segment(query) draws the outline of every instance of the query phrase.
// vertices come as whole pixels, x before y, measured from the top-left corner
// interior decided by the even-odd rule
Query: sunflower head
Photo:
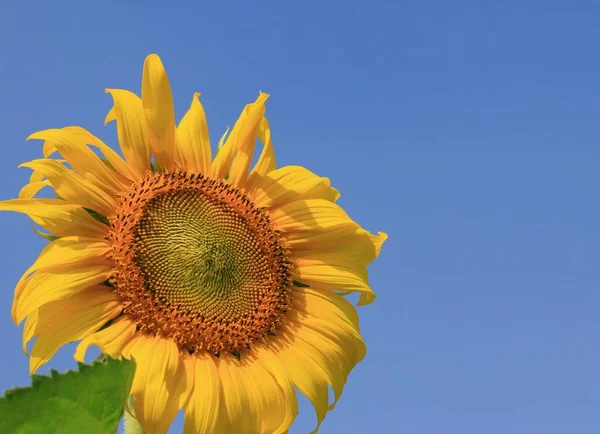
[[[114,103],[105,120],[116,123],[121,155],[82,127],[42,130],[29,138],[44,140],[42,158],[22,164],[34,171],[18,198],[0,202],[0,209],[27,214],[52,240],[16,285],[12,314],[17,324],[25,320],[23,348],[37,336],[29,355],[32,373],[49,360],[64,343],[81,340],[74,357],[82,362],[88,347],[93,344],[112,357],[134,357],[138,364],[132,388],[133,410],[147,433],[165,433],[178,410],[185,410],[185,433],[286,433],[297,414],[296,389],[308,397],[315,407],[319,426],[340,396],[349,373],[364,356],[366,348],[359,332],[357,310],[344,298],[349,293],[360,293],[359,304],[368,304],[376,298],[368,282],[366,266],[376,258],[387,235],[374,235],[361,228],[335,203],[339,196],[328,180],[300,166],[276,167],[269,124],[265,116],[265,92],[245,107],[230,134],[223,138],[213,158],[205,114],[196,92],[185,116],[176,125],[170,84],[159,56],[150,54],[144,64],[140,97],[126,90],[108,89]],[[56,198],[35,197],[45,186],[55,190]],[[257,138],[261,146],[256,164],[252,166]],[[329,386],[335,394],[330,405]]]

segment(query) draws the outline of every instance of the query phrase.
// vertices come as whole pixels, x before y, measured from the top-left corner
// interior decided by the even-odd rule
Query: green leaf
[[[0,432],[15,434],[75,433],[96,434],[113,434],[117,431],[134,375],[135,365],[133,361],[107,358],[104,362],[89,365],[79,364],[79,372],[71,371],[61,374],[51,369],[51,377],[35,375],[32,378],[32,386],[6,391],[5,396],[0,399]]]

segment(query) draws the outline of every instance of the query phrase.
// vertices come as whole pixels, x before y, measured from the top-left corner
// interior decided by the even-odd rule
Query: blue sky
[[[322,426],[322,433],[493,434],[599,433],[600,429],[599,275],[600,245],[599,158],[600,78],[600,3],[594,0],[572,1],[342,1],[180,2],[110,2],[22,1],[4,5],[0,20],[0,86],[2,146],[0,198],[13,198],[30,174],[19,163],[41,156],[41,143],[23,141],[31,131],[79,124],[116,146],[115,125],[102,126],[111,102],[103,88],[118,87],[139,91],[143,58],[152,51],[160,54],[170,75],[178,117],[188,108],[194,90],[202,92],[214,143],[260,89],[272,94],[267,107],[279,165],[299,164],[330,178],[343,195],[340,202],[354,219],[371,231],[385,230],[390,237],[379,260],[370,269],[371,282],[378,294],[376,303],[360,309],[362,328],[369,355],[352,373],[341,401]],[[29,383],[26,358],[20,350],[21,334],[9,317],[13,286],[45,242],[33,234],[25,216],[1,214],[2,275],[5,288],[0,293],[1,368],[0,389]],[[301,400],[301,413],[291,433],[307,433],[316,419],[306,400]],[[73,367],[72,346],[62,350],[49,365],[61,370]],[[171,432],[181,431],[180,417]]]

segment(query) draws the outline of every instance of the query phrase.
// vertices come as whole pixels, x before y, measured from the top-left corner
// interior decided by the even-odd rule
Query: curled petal
[[[59,236],[81,235],[91,237],[104,238],[108,231],[108,226],[98,221],[79,205],[70,204],[63,200],[59,199],[45,199],[37,198],[31,199],[19,198],[0,202],[0,211],[10,211],[22,213],[28,215],[33,221],[44,229]]]
[[[310,199],[324,199],[332,201],[337,198],[337,190],[333,189],[330,184],[329,179],[320,177],[305,168],[298,166],[287,166],[270,171],[268,174],[264,175],[252,193],[253,200],[257,206],[264,207],[271,207],[284,205],[294,201]]]
[[[74,357],[79,362],[84,363],[85,359],[85,355],[89,346],[94,345],[98,346],[102,352],[114,358],[120,357],[123,349],[133,338],[136,332],[136,324],[127,316],[121,316],[114,321],[110,326],[91,335],[82,340],[77,347]]]
[[[117,132],[120,146],[124,156],[135,171],[138,178],[144,175],[151,167],[151,150],[149,132],[142,102],[140,98],[130,91],[118,89],[105,89],[113,97],[114,105],[105,119],[105,123],[115,120],[117,127]]]
[[[109,216],[113,214],[117,206],[115,198],[104,191],[93,183],[85,179],[56,160],[46,159],[38,159],[23,164],[19,167],[28,167],[46,177],[58,195],[66,201],[91,209],[105,216]]]
[[[264,116],[260,122],[258,129],[258,138],[263,144],[263,148],[257,162],[253,168],[249,176],[247,185],[248,191],[253,191],[256,185],[260,183],[263,177],[276,168],[276,161],[274,153],[274,148],[271,139],[271,132],[268,121]]]
[[[38,336],[32,348],[30,359],[30,370],[32,374],[50,359],[61,346],[84,338],[95,332],[108,321],[118,315],[121,310],[121,304],[119,298],[108,288],[104,286],[96,286],[67,298],[50,302],[41,306],[32,323],[28,323],[24,337],[24,347],[31,338]]]
[[[88,265],[66,270],[43,272],[38,272],[25,279],[22,290],[14,301],[13,308],[13,320],[17,325],[27,316],[45,304],[52,301],[63,299],[76,294],[91,286],[99,284],[108,279],[112,272],[112,268],[107,265],[102,264],[98,265]]]
[[[244,187],[247,180],[248,170],[252,159],[257,131],[265,112],[265,101],[269,98],[269,94],[261,93],[255,102],[247,105],[243,111],[222,148],[216,156],[212,166],[212,176],[218,179],[225,178],[229,169],[231,184]]]
[[[121,193],[126,186],[130,184],[127,179],[109,167],[92,151],[88,145],[89,140],[87,135],[81,134],[81,129],[77,127],[68,127],[60,129],[51,129],[40,131],[29,136],[28,139],[40,139],[45,140],[44,149],[44,155],[46,158],[55,151],[58,151],[77,173],[108,193],[115,196]]]

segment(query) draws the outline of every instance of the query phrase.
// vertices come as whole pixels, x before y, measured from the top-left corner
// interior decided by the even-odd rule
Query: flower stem
[[[126,410],[124,413],[124,434],[145,434],[144,430],[137,420]]]

